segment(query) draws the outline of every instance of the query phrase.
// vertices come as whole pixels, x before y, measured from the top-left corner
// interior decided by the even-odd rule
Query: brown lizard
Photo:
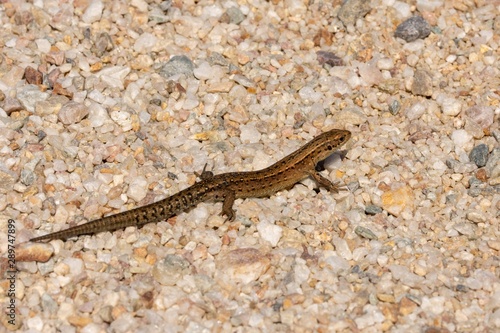
[[[346,130],[333,129],[319,135],[296,151],[270,166],[262,170],[246,172],[232,172],[215,175],[211,172],[203,170],[199,182],[163,200],[127,211],[108,216],[46,235],[33,238],[29,241],[64,239],[86,234],[93,234],[106,231],[112,231],[130,226],[140,227],[146,224],[165,220],[178,214],[187,211],[203,201],[223,201],[222,212],[231,222],[235,216],[233,206],[234,200],[238,198],[261,197],[269,196],[281,190],[289,188],[298,182],[308,177],[313,178],[319,186],[336,193],[339,191],[339,186],[321,175],[316,169],[316,165],[337,150],[350,139],[351,133]]]

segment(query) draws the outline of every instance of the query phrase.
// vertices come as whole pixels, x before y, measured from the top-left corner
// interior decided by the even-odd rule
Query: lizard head
[[[351,132],[347,130],[333,129],[323,133],[318,136],[312,140],[309,144],[311,145],[311,149],[314,149],[316,153],[315,160],[315,164],[325,159],[340,148],[342,146],[349,140],[351,136]]]

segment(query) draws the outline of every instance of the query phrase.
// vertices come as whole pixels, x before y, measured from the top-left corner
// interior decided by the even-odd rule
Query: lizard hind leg
[[[233,208],[234,201],[235,199],[235,195],[234,191],[227,191],[224,197],[223,205],[221,213],[222,215],[226,215],[228,221],[233,221],[235,217],[235,212]]]
[[[206,163],[201,173],[194,172],[196,176],[200,178],[202,180],[206,180],[210,179],[214,177],[214,175],[212,171],[207,171],[206,168],[208,163]]]

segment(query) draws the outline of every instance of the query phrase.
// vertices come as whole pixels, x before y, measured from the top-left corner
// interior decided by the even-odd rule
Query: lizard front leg
[[[322,176],[319,172],[314,170],[315,171],[311,171],[307,174],[312,177],[317,183],[319,186],[324,188],[331,192],[336,193],[338,193],[341,189],[339,185],[339,182],[333,182],[326,178]]]

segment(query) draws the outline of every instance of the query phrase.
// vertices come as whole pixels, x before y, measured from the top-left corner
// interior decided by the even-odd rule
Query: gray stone
[[[178,74],[184,74],[188,76],[192,76],[193,74],[194,66],[193,62],[186,56],[183,55],[179,56],[174,56],[161,68],[159,72],[163,77],[168,78]]]
[[[396,29],[395,33],[395,37],[401,38],[405,40],[406,42],[410,42],[427,37],[431,33],[431,28],[429,24],[428,24],[426,20],[419,16],[413,16],[400,24]]]
[[[474,163],[479,167],[482,167],[486,165],[488,158],[488,152],[489,154],[488,148],[486,144],[479,144],[472,149],[469,155],[470,160]]]

